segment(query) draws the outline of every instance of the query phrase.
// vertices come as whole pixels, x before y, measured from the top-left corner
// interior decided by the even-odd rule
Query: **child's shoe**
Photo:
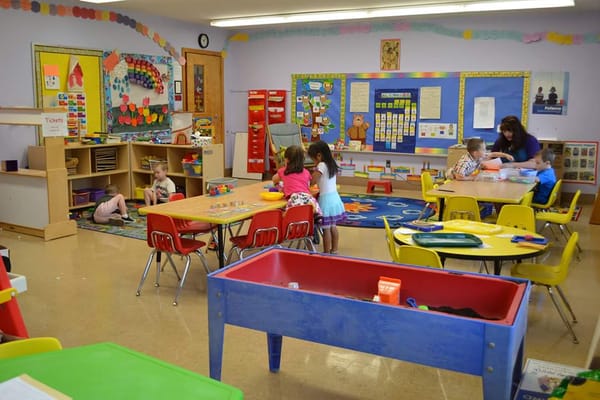
[[[122,218],[112,217],[108,219],[108,224],[114,226],[123,226],[124,224],[124,222]]]
[[[135,219],[131,218],[129,215],[125,217],[122,217],[122,219],[125,223],[126,222],[132,223],[130,222],[135,222]]]

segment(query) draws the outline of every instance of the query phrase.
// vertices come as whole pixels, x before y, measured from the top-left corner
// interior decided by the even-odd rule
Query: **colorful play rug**
[[[135,222],[127,223],[123,226],[113,226],[105,224],[97,224],[91,221],[89,218],[93,209],[81,210],[76,217],[77,224],[79,228],[84,229],[127,237],[142,240],[146,240],[146,217],[139,217],[135,202],[127,202],[128,208],[128,214],[135,219]]]
[[[416,220],[425,205],[425,201],[398,197],[378,196],[358,194],[340,194],[348,217],[345,222],[338,224],[344,226],[378,228],[384,228],[383,217],[385,216],[392,228],[399,227],[401,223]],[[423,218],[427,218],[433,215],[435,210],[428,208],[424,214]]]

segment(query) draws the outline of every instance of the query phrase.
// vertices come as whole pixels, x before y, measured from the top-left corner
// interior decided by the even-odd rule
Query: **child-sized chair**
[[[437,268],[443,268],[442,262],[436,251],[424,247],[403,245],[405,246],[399,246],[398,251],[399,264],[404,264],[430,267]]]
[[[443,218],[443,222],[454,219],[463,219],[481,222],[480,211],[479,205],[476,199],[470,196],[451,196],[446,199]]]
[[[572,235],[568,225],[571,221],[576,210],[577,204],[581,191],[578,189],[572,199],[567,213],[554,212],[550,211],[538,212],[536,215],[536,219],[544,222],[544,226],[541,228],[540,233],[549,226],[552,231],[551,225],[558,225],[560,231],[565,240],[569,240],[565,230],[569,235]],[[577,243],[578,257],[581,252],[581,247]]]
[[[437,186],[433,184],[433,180],[429,172],[421,172],[421,185],[422,197],[426,204],[420,213],[417,219],[420,220],[423,216],[432,203],[438,205],[437,209],[439,210],[439,199],[436,197],[427,195],[428,191],[433,189]]]
[[[191,262],[191,258],[190,254],[195,253],[200,259],[207,273],[211,272],[204,256],[200,250],[206,243],[202,241],[184,238],[181,237],[172,218],[168,216],[153,214],[148,214],[147,219],[147,243],[152,248],[136,292],[136,296],[140,296],[142,287],[147,277],[151,265],[155,255],[157,255],[156,262],[156,274],[155,287],[159,287],[159,281],[161,270],[160,254],[165,253],[179,281],[179,284],[172,304],[177,307],[179,297],[187,276]],[[184,270],[182,276],[180,277],[171,256],[173,254],[180,255],[186,259]]]
[[[562,183],[562,179],[559,179],[555,184],[548,198],[547,202],[543,204],[537,203],[532,203],[531,205],[534,209],[539,210],[546,210],[553,206],[557,199],[561,189]]]
[[[281,233],[282,211],[278,209],[273,210],[268,210],[257,213],[252,218],[247,234],[230,237],[230,240],[233,245],[228,255],[227,260],[229,264],[233,261],[232,256],[235,251],[239,260],[243,259],[245,253],[248,251],[258,250],[277,245],[280,243]]]
[[[312,238],[314,231],[314,207],[310,204],[305,204],[288,208],[283,215],[282,222],[282,235],[281,244],[290,247],[297,242],[299,247],[301,242],[304,242],[305,248],[311,251],[316,251]]]
[[[398,247],[394,239],[393,233],[388,222],[386,216],[382,217],[384,224],[386,235],[386,239],[388,246],[389,253],[391,257],[393,262],[399,262]]]
[[[532,232],[536,232],[535,214],[532,208],[528,206],[508,204],[502,207],[498,216],[496,223],[498,225],[517,228]]]
[[[216,238],[214,234],[214,229],[217,227],[207,222],[185,220],[181,219],[173,218],[176,226],[181,235],[190,235],[195,238],[196,235],[211,233],[212,235],[212,240],[216,242]],[[181,200],[185,198],[184,194],[178,192],[176,193],[172,193],[169,197],[169,202]]]
[[[5,359],[39,353],[61,350],[62,346],[59,340],[53,337],[36,337],[34,338],[21,339],[3,343],[0,346],[0,359]]]
[[[562,308],[554,295],[553,290],[555,288],[571,316],[574,324],[577,320],[571,307],[559,285],[566,280],[569,268],[578,239],[578,233],[574,232],[570,237],[564,249],[559,265],[546,265],[534,263],[518,263],[513,266],[510,273],[514,277],[522,278],[531,280],[533,284],[542,285],[546,287],[549,295],[562,320],[572,336],[573,342],[577,344],[579,341]]]

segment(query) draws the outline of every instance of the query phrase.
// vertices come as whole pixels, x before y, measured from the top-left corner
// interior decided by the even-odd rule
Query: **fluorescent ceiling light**
[[[106,3],[110,3],[124,1],[122,0],[79,0],[82,2],[99,4]]]
[[[314,22],[337,21],[378,18],[424,15],[447,14],[496,11],[535,9],[543,8],[570,7],[574,6],[574,0],[511,0],[499,1],[474,1],[468,2],[412,5],[393,7],[349,10],[272,15],[214,20],[210,22],[210,26],[228,27],[255,26],[304,22]]]

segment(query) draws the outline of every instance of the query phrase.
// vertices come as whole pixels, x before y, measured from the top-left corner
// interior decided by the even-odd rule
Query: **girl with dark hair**
[[[324,253],[336,254],[338,250],[339,236],[336,224],[346,218],[344,205],[337,191],[337,187],[336,176],[339,168],[333,157],[328,144],[323,141],[318,141],[311,144],[308,150],[308,154],[315,163],[317,164],[312,174],[311,184],[318,184],[319,190],[319,204],[321,208],[323,216],[321,228],[323,229],[323,241]]]
[[[540,145],[538,141],[533,135],[529,134],[519,119],[515,116],[507,116],[501,120],[500,129],[500,134],[492,148],[492,152],[500,152],[507,153],[513,156],[514,161],[512,162],[505,158],[502,159],[503,163],[502,168],[525,168],[536,169],[536,164],[534,158],[536,153],[540,150]]]

